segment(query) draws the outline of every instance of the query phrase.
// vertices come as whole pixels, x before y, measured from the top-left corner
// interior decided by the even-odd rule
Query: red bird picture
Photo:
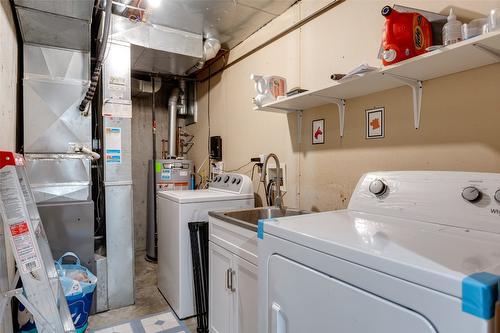
[[[321,129],[321,127],[318,127],[314,134],[314,137],[317,141],[319,138],[323,133]]]
[[[325,129],[324,120],[322,119],[317,119],[319,120],[314,120],[312,123],[312,144],[322,144],[324,143]]]

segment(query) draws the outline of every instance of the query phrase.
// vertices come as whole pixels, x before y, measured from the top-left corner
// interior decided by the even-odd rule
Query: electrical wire
[[[256,165],[258,167],[262,167],[261,163],[255,163],[252,168],[251,177],[252,182],[254,179],[254,173]]]
[[[211,79],[209,79],[208,82],[207,101],[207,118],[208,134],[208,138],[207,142],[208,146],[208,153],[210,159],[211,147],[210,141],[211,135],[211,129],[210,110],[210,99],[211,83]],[[211,75],[211,66],[208,67],[209,75]]]
[[[273,180],[269,181],[266,187],[266,201],[268,205],[269,206],[273,206],[272,193],[272,192]]]
[[[112,8],[112,0],[106,3],[105,20],[103,34],[102,43],[99,48],[95,67],[91,79],[90,85],[86,93],[85,97],[80,104],[78,108],[83,113],[88,113],[88,107],[94,96],[97,88],[100,75],[101,74],[102,66],[107,46],[108,38],[110,29]]]
[[[227,172],[235,172],[239,171],[245,167],[251,164],[252,163],[254,162],[251,161],[241,166],[236,169],[224,171]]]

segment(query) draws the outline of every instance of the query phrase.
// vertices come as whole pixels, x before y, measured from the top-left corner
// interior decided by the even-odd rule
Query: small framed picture
[[[325,142],[325,120],[323,119],[312,120],[312,144],[324,144]]]
[[[385,132],[385,108],[381,107],[381,108],[370,109],[365,111],[366,119],[366,139],[371,139],[384,138]]]

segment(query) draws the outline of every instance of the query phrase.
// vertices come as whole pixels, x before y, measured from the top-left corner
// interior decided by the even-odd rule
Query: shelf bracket
[[[421,112],[422,95],[423,91],[423,85],[422,81],[408,78],[393,74],[389,73],[382,73],[383,75],[387,75],[399,81],[412,88],[413,100],[414,125],[415,129],[419,129]]]
[[[500,60],[500,50],[495,49],[481,44],[475,43],[472,45],[480,50],[485,52],[495,57],[499,60]]]
[[[337,105],[338,109],[339,121],[339,128],[340,136],[342,139],[344,135],[345,115],[346,103],[345,99],[330,97],[313,94],[310,95],[317,97],[316,98],[324,100]]]

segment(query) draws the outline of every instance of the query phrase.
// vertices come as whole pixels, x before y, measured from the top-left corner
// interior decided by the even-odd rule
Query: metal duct
[[[110,37],[114,41],[122,41],[132,44],[131,55],[132,70],[145,73],[158,73],[180,75],[184,75],[187,70],[195,65],[203,57],[203,36],[201,35],[157,25],[153,25],[140,22],[133,22],[127,18],[113,14],[112,32]]]
[[[187,89],[186,82],[184,79],[180,79],[182,80],[179,80],[180,92],[178,115],[183,116],[187,115],[187,98],[186,100],[187,94]]]
[[[177,154],[176,150],[177,146],[177,107],[180,93],[180,89],[176,87],[172,91],[168,103],[168,116],[169,114],[168,123],[168,158],[175,158]]]
[[[132,79],[131,86],[132,93],[132,97],[136,97],[141,96],[147,94],[152,94],[153,90],[153,88],[152,81],[147,81],[136,79]],[[160,90],[162,85],[162,81],[158,79],[155,83],[154,86],[154,92],[156,93]]]
[[[207,60],[209,60],[215,58],[221,47],[221,44],[219,40],[215,38],[211,37],[210,37],[205,40],[205,41],[203,45],[203,54],[201,59],[196,65],[189,69],[186,73],[186,75],[189,75],[193,73],[198,70],[202,69]]]
[[[48,0],[44,1],[36,0],[14,0],[15,7],[19,21],[23,42],[26,43],[90,52],[90,27],[94,0]]]

